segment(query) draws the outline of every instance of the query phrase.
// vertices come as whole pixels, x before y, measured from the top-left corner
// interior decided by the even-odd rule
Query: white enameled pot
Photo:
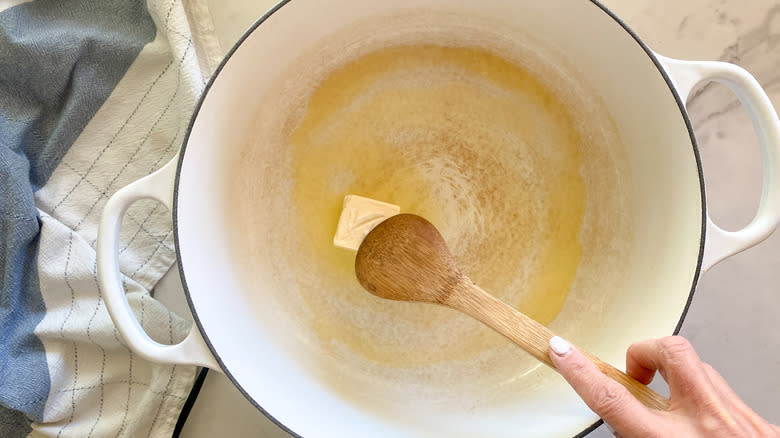
[[[252,121],[246,103],[262,95],[289,66],[317,42],[356,23],[413,13],[474,18],[474,23],[500,22],[517,28],[561,52],[603,100],[625,144],[631,176],[634,238],[625,265],[624,290],[601,321],[603,342],[595,342],[594,353],[615,365],[622,365],[626,347],[634,341],[677,333],[701,273],[720,261],[768,238],[780,220],[780,125],[774,108],[756,80],[740,67],[728,63],[679,61],[655,54],[624,23],[595,0],[489,0],[471,1],[429,0],[285,0],[258,21],[235,46],[211,80],[193,118],[182,153],[162,169],[118,191],[105,205],[97,242],[99,280],[108,309],[123,339],[135,353],[159,363],[200,365],[225,373],[250,401],[284,429],[303,437],[491,436],[568,437],[586,434],[598,420],[561,379],[530,391],[511,407],[475,404],[462,410],[419,409],[413,398],[398,402],[381,412],[367,411],[321,382],[322,376],[312,372],[288,351],[286,334],[263,325],[261,308],[243,292],[234,264],[233,248],[228,243],[232,209],[224,200],[224,182],[232,177],[231,164]],[[695,85],[714,80],[730,87],[748,111],[758,136],[763,160],[764,181],[760,206],[752,223],[732,233],[719,228],[707,215],[704,179],[696,143],[684,104]],[[161,202],[172,211],[181,276],[195,323],[183,342],[171,346],[158,344],[144,333],[125,299],[118,264],[118,237],[122,215],[133,202],[148,198]],[[642,309],[642,317],[637,319],[635,309]]]

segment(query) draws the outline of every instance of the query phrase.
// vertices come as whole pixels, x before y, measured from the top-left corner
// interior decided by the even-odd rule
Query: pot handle
[[[99,226],[97,242],[97,270],[98,280],[107,309],[120,334],[130,349],[145,359],[155,362],[169,364],[184,364],[201,366],[222,371],[200,334],[197,325],[193,323],[189,333],[180,343],[173,345],[160,344],[149,337],[139,323],[132,311],[126,298],[119,269],[118,256],[119,235],[122,217],[131,204],[142,199],[151,199],[159,201],[170,210],[173,204],[173,186],[176,173],[178,159],[178,155],[161,169],[118,190],[107,202],[103,210]]]
[[[655,54],[657,58],[663,66],[670,77],[682,101],[686,101],[694,87],[703,81],[716,81],[729,87],[736,95],[749,114],[760,145],[763,167],[763,186],[759,207],[754,218],[749,224],[739,231],[726,231],[716,225],[708,215],[707,220],[705,248],[701,269],[707,270],[724,259],[751,247],[768,238],[780,223],[780,120],[768,96],[756,79],[744,69],[731,63],[722,62],[682,61]]]

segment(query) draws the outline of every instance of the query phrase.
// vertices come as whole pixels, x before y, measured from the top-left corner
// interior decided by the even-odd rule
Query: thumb
[[[562,338],[555,336],[550,341],[549,355],[555,367],[594,413],[600,416],[604,421],[614,428],[617,433],[623,436],[644,436],[644,434],[657,428],[657,420],[654,414],[632,395],[619,383],[603,374],[588,358]]]

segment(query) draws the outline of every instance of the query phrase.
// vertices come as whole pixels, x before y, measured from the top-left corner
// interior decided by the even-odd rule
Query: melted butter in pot
[[[429,305],[383,301],[360,289],[354,274],[354,253],[333,246],[332,241],[345,193],[352,193],[399,205],[402,211],[426,217],[440,229],[462,269],[482,287],[545,325],[555,319],[565,302],[582,257],[580,235],[585,207],[585,187],[581,174],[583,139],[565,104],[547,86],[524,69],[483,49],[421,45],[384,48],[359,58],[332,72],[312,93],[304,115],[288,139],[292,180],[293,227],[299,243],[294,262],[300,268],[295,280],[313,333],[325,349],[342,358],[353,356],[388,367],[412,368],[435,364],[489,360],[491,353],[507,346],[505,339],[452,310]]]

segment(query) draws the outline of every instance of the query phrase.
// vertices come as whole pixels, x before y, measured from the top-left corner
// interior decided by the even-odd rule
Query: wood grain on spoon
[[[480,321],[511,340],[542,362],[552,366],[548,353],[549,339],[556,335],[546,327],[482,290],[460,271],[443,238],[435,227],[422,217],[410,214],[401,214],[392,217],[379,224],[368,234],[359,247],[355,262],[355,271],[360,284],[375,296],[392,300],[422,302],[443,305],[460,311]],[[661,410],[668,410],[670,401],[616,368],[587,353],[583,352],[606,375],[622,384],[638,399],[648,407]]]

